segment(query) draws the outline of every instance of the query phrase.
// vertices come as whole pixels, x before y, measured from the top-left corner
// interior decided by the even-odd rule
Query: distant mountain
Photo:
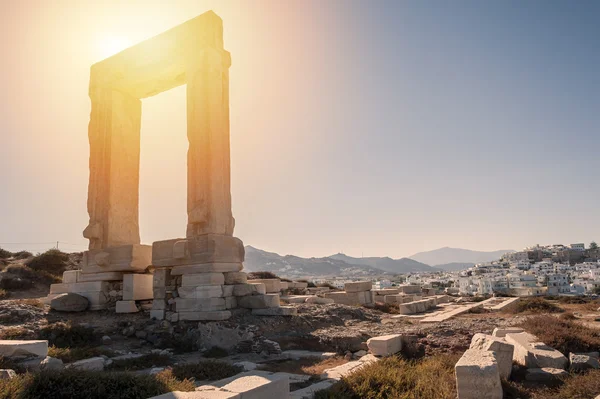
[[[417,253],[409,258],[433,266],[455,263],[475,263],[487,262],[497,260],[506,253],[511,252],[516,252],[513,250],[501,250],[489,252],[479,251],[475,251],[464,249],[444,247],[439,249]]]
[[[441,269],[445,271],[452,272],[466,270],[475,265],[475,263],[468,263],[452,262],[454,263],[441,264],[434,266],[437,268]]]
[[[378,257],[356,258],[339,253],[331,256],[329,258],[343,261],[349,264],[358,265],[366,265],[392,273],[401,274],[399,273],[420,272],[434,272],[439,270],[421,262],[408,258],[394,259],[387,257]]]
[[[339,277],[358,278],[362,276],[369,276],[390,274],[390,273],[378,268],[369,265],[361,264],[351,264],[341,260],[329,257],[319,258],[303,258],[291,255],[282,256],[276,253],[268,252],[250,246],[245,247],[246,252],[244,264],[244,272],[261,271],[270,271],[282,277],[294,278],[307,277]]]

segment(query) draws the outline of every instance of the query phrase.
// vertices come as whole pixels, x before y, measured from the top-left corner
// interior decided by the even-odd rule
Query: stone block
[[[234,286],[235,285],[224,285],[222,286],[223,292],[223,297],[229,297],[233,296]]]
[[[236,297],[231,296],[229,297],[225,297],[225,308],[228,309],[232,309],[237,308],[237,301]]]
[[[107,282],[99,281],[91,282],[72,283],[52,284],[50,287],[50,294],[56,294],[74,292],[72,293],[92,292],[96,292],[100,291],[107,292],[109,291]]]
[[[167,240],[154,242],[152,248],[152,264],[159,267],[174,266],[194,264],[219,263],[243,263],[245,252],[242,241],[235,237],[218,234],[205,234],[192,238]]]
[[[374,355],[379,356],[388,356],[400,352],[402,345],[402,339],[400,334],[391,334],[393,335],[388,335],[370,338],[367,342],[368,347],[370,352]]]
[[[359,370],[361,368],[370,363],[359,360],[355,360],[357,361],[352,361],[333,368],[327,369],[321,374],[321,379],[330,379],[339,380],[344,377]]]
[[[48,341],[44,340],[0,340],[0,356],[8,358],[16,356],[34,356],[44,358],[48,355]]]
[[[421,286],[417,285],[402,285],[397,287],[396,287],[399,291],[400,292],[406,294],[412,294],[421,295]]]
[[[475,349],[468,349],[455,365],[455,370],[458,394],[458,399],[503,399],[503,394],[498,366],[493,352],[483,351]]]
[[[101,272],[99,273],[80,273],[78,276],[78,282],[85,282],[106,281],[121,281],[123,278],[123,272]]]
[[[514,345],[514,354],[513,359],[515,362],[528,368],[552,368],[565,369],[568,364],[568,360],[563,354],[556,350],[539,341],[537,337],[526,332],[520,333],[510,333],[505,336],[507,342]]]
[[[498,327],[493,330],[492,335],[496,337],[503,338],[508,334],[510,333],[514,334],[516,333],[520,333],[524,332],[524,329],[516,327],[506,327],[502,328]]]
[[[548,368],[531,368],[526,370],[525,379],[528,381],[546,383],[550,383],[564,378],[568,376],[568,372],[562,369]]]
[[[110,300],[108,293],[104,291],[98,291],[96,292],[79,292],[78,294],[85,297],[89,303],[88,310],[101,310],[107,308]]]
[[[9,380],[17,377],[17,375],[15,371],[11,369],[0,369],[0,380]]]
[[[204,298],[200,299],[186,298],[175,298],[175,308],[177,312],[198,312],[215,311],[226,310],[226,300],[223,298]]]
[[[288,284],[288,288],[291,289],[305,289],[308,287],[308,283],[306,282],[289,282]]]
[[[334,299],[335,303],[353,306],[357,306],[361,304],[360,301],[358,292],[354,292],[350,293],[346,292],[330,292],[323,294],[324,297]]]
[[[314,304],[331,304],[335,302],[334,299],[330,298],[323,298],[316,296],[311,296],[307,298],[306,297],[305,303]]]
[[[243,272],[226,272],[228,273],[224,273],[225,283],[223,284],[230,285],[239,284],[243,284],[247,283],[247,274]]]
[[[178,266],[172,267],[171,274],[175,276],[186,274],[207,273],[216,273],[237,272],[241,271],[243,267],[242,263],[208,263],[204,264],[197,264]]]
[[[178,312],[179,320],[198,321],[217,321],[226,320],[231,317],[231,312],[227,310],[221,311],[184,311]]]
[[[354,292],[358,292],[369,291],[372,289],[372,282],[370,281],[362,281],[358,282],[353,282],[345,283],[344,286],[344,291],[348,293]]]
[[[591,369],[596,369],[600,368],[600,364],[597,356],[590,356],[590,354],[584,353],[577,354],[575,353],[570,353],[569,356],[570,370],[575,372],[579,372]]]
[[[512,369],[514,349],[513,345],[508,343],[500,338],[489,335],[478,333],[473,336],[470,347],[472,349],[476,349],[484,351],[495,352],[496,360],[498,364],[499,373],[501,378],[508,379],[510,376]]]
[[[117,301],[116,303],[116,307],[115,309],[116,313],[135,313],[139,311],[138,307],[136,305],[135,301]]]
[[[395,288],[385,288],[387,289],[372,290],[373,293],[378,296],[395,295],[399,294],[400,292],[400,290]]]
[[[62,281],[62,283],[67,284],[73,283],[77,283],[78,281],[79,270],[71,270],[63,272]]]
[[[148,245],[133,244],[99,249],[89,250],[84,252],[82,262],[81,274],[111,272],[143,272],[151,263],[152,247]]]
[[[200,273],[198,274],[186,274],[182,275],[182,286],[187,287],[207,285],[223,285],[225,282],[224,273]]]
[[[40,364],[40,370],[44,371],[57,370],[63,370],[65,367],[63,361],[59,359],[48,356],[46,356],[46,358],[41,361]]]
[[[171,285],[171,276],[170,269],[166,268],[158,268],[154,270],[153,277],[153,288],[160,288],[165,287]]]
[[[165,310],[151,310],[150,313],[150,318],[153,319],[160,320],[164,320],[165,318]]]
[[[64,294],[59,294],[52,298],[50,302],[50,307],[54,310],[62,312],[81,312],[87,309],[89,305],[89,302],[87,298],[81,295],[74,293],[62,293]]]
[[[104,357],[92,357],[94,358],[85,359],[77,361],[69,365],[69,367],[77,370],[92,371],[100,371],[104,370],[105,362]]]
[[[123,301],[140,300],[148,300],[153,299],[153,274],[125,274],[123,277]]]
[[[280,303],[278,294],[268,294],[264,295],[252,295],[240,297],[237,298],[237,302],[238,306],[243,308],[258,309],[277,307],[279,307]]]
[[[250,283],[246,284],[238,284],[234,285],[233,294],[234,296],[239,297],[250,295],[262,295],[266,294],[266,288],[264,284],[260,283]]]
[[[268,398],[277,399],[289,399],[290,391],[288,374],[280,373],[273,373],[257,370],[244,372],[232,377],[217,381],[210,384],[198,387],[195,392],[226,392],[239,394],[241,399],[263,399]]]
[[[152,302],[152,310],[168,310],[169,306],[166,300],[164,299],[154,299]]]
[[[297,316],[297,308],[290,306],[282,306],[280,307],[275,307],[260,309],[253,309],[252,312],[253,315],[262,316]]]
[[[289,296],[283,296],[280,298],[281,302],[290,303],[305,303],[306,299],[312,297],[312,295],[291,295]]]
[[[280,281],[280,289],[283,291],[288,289],[288,282]]]
[[[307,387],[294,391],[290,392],[290,399],[314,399],[316,392],[328,389],[332,387],[338,380],[332,379],[327,379],[322,381],[315,383]]]
[[[179,287],[177,290],[179,297],[183,298],[194,299],[214,298],[218,298],[223,297],[223,289],[221,285],[204,285],[206,286],[184,287]]]
[[[259,283],[261,283],[265,285],[266,293],[278,293],[281,291],[281,287],[280,280],[278,279],[256,279],[254,280],[250,280],[249,282],[254,284]]]

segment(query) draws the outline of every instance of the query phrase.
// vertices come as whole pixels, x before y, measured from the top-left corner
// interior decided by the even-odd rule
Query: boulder
[[[458,399],[503,399],[503,394],[499,370],[494,352],[484,351],[477,349],[468,349],[455,365],[455,370],[458,394]]]
[[[514,351],[513,360],[517,363],[528,368],[550,368],[565,369],[568,364],[568,360],[563,354],[543,343],[535,336],[526,332],[520,333],[508,333],[505,338],[507,342],[514,345]]]
[[[584,371],[590,369],[596,369],[600,368],[600,364],[597,357],[590,356],[590,354],[582,354],[570,353],[569,356],[570,370],[577,372]]]
[[[65,368],[65,367],[62,360],[48,356],[40,362],[40,369],[43,370],[61,370]]]
[[[102,357],[92,357],[94,358],[85,359],[74,362],[69,367],[77,370],[94,371],[100,371],[104,370],[105,363],[105,359]]]
[[[512,369],[514,346],[500,338],[484,334],[477,333],[473,336],[470,347],[472,349],[477,349],[491,352],[495,352],[497,362],[501,378],[508,379],[510,376]]]
[[[89,302],[87,298],[81,295],[74,293],[64,293],[58,295],[51,300],[50,305],[53,310],[64,312],[80,312],[85,310],[89,307]]]
[[[526,371],[525,379],[528,381],[548,383],[564,377],[568,376],[568,374],[565,370],[561,369],[551,368],[531,368]]]

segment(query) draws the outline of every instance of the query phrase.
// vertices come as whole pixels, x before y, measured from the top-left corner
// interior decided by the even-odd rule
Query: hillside
[[[351,264],[341,260],[329,257],[319,258],[304,258],[291,255],[287,255],[283,256],[276,253],[269,252],[258,249],[251,246],[245,246],[246,254],[244,264],[244,272],[263,271],[270,271],[282,277],[294,278],[309,277],[347,277],[351,278],[365,276],[390,274],[383,270],[369,265]]]
[[[465,270],[475,265],[474,263],[470,263],[452,262],[454,263],[441,264],[434,266],[437,268],[441,269],[445,271],[452,272],[458,271]]]
[[[411,259],[430,265],[434,265],[434,266],[453,263],[473,263],[473,264],[498,260],[503,255],[508,252],[515,252],[512,250],[502,250],[486,252],[484,251],[476,251],[464,249],[444,247],[439,249],[423,252],[410,256]]]
[[[392,273],[426,272],[440,271],[439,270],[428,265],[408,258],[394,259],[387,257],[377,257],[355,258],[340,253],[330,256],[329,258],[343,261],[349,264],[358,265],[366,265]]]

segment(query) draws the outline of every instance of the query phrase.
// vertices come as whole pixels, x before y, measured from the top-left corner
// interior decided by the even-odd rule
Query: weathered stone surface
[[[502,328],[498,327],[493,330],[492,335],[496,337],[503,338],[508,334],[510,333],[514,334],[516,333],[520,333],[524,332],[524,329],[516,327],[508,327]]]
[[[223,292],[223,296],[225,297],[229,297],[233,296],[234,286],[235,285],[222,285]]]
[[[278,307],[280,303],[278,294],[268,294],[264,295],[254,295],[239,297],[237,298],[237,302],[238,306],[243,308],[258,309],[276,307]]]
[[[599,357],[594,357],[589,354],[582,354],[570,353],[569,356],[570,370],[575,372],[584,371],[590,369],[596,369],[600,368],[600,364],[598,358]]]
[[[237,308],[237,301],[236,297],[230,296],[229,297],[225,297],[225,305],[226,309],[230,309]]]
[[[79,270],[70,270],[63,272],[62,279],[62,283],[67,283],[65,284],[73,283],[77,283],[78,281]]]
[[[306,297],[305,303],[314,304],[330,304],[335,302],[334,299],[330,298],[324,298],[316,296],[311,296],[307,298]]]
[[[69,368],[80,370],[93,371],[103,371],[105,364],[105,360],[101,357],[92,357],[94,358],[85,359],[75,362],[69,365]]]
[[[179,320],[200,321],[215,321],[226,320],[231,317],[231,312],[227,310],[223,310],[221,311],[182,311],[178,312],[179,316]]]
[[[153,277],[153,288],[162,288],[167,286],[171,284],[171,270],[168,268],[158,268],[154,270]]]
[[[304,388],[294,391],[290,392],[290,399],[314,399],[316,392],[330,388],[338,381],[334,379],[327,379],[322,381],[321,381]]]
[[[186,239],[175,239],[153,242],[152,263],[156,267],[174,266],[194,264],[217,263],[240,263],[244,261],[244,249],[242,241],[237,238],[230,235],[216,234],[204,234],[194,237],[189,237]]]
[[[11,369],[0,369],[0,380],[4,380],[16,378],[17,375],[15,371]]]
[[[215,311],[226,310],[226,302],[224,298],[204,298],[200,299],[180,298],[175,298],[175,308],[177,312],[198,312]]]
[[[236,393],[240,395],[239,397],[244,399],[289,398],[289,378],[287,374],[283,373],[273,373],[257,370],[240,373],[235,376],[214,382],[209,385],[204,385],[197,388],[196,392],[225,392]]]
[[[150,313],[150,318],[153,319],[160,320],[164,320],[165,318],[165,310],[151,310]]]
[[[208,263],[204,264],[199,264],[180,266],[176,266],[171,269],[171,274],[176,276],[185,274],[206,273],[210,273],[214,272],[218,273],[235,272],[239,272],[243,267],[242,263]]]
[[[266,294],[266,288],[264,284],[260,283],[250,283],[246,284],[238,284],[234,285],[233,294],[234,296],[238,297],[250,295],[262,295]]]
[[[507,342],[514,345],[514,355],[513,360],[519,364],[529,368],[554,368],[565,369],[568,363],[568,359],[563,354],[539,341],[538,337],[525,332],[520,333],[510,333],[505,336]]]
[[[218,298],[223,297],[223,289],[221,285],[214,285],[210,286],[206,284],[205,286],[185,287],[180,287],[177,289],[178,295],[182,298],[196,299],[213,298]]]
[[[512,369],[514,349],[513,345],[508,343],[500,338],[489,335],[477,333],[473,336],[470,347],[472,349],[476,349],[484,351],[494,352],[495,354],[501,378],[508,379],[510,376]]]
[[[224,273],[225,283],[226,285],[243,284],[247,283],[247,274],[243,272],[226,272],[228,273]]]
[[[0,340],[0,356],[6,357],[23,356],[34,356],[44,358],[48,355],[48,341],[44,340]]]
[[[321,379],[329,379],[340,380],[341,378],[346,376],[373,362],[377,361],[378,359],[374,357],[369,357],[369,359],[366,355],[364,361],[362,358],[358,360],[349,362],[333,368],[324,370],[324,371],[321,375]]]
[[[102,273],[80,273],[78,276],[78,282],[84,282],[105,281],[119,281],[123,280],[123,272],[104,272]]]
[[[116,307],[115,309],[116,313],[134,313],[139,312],[139,309],[136,304],[135,301],[117,301],[116,303]]]
[[[109,291],[107,282],[100,281],[91,282],[71,283],[67,284],[63,283],[59,284],[52,284],[50,287],[50,294],[73,293],[98,292],[107,292]]]
[[[322,294],[324,297],[334,299],[335,303],[353,306],[361,305],[361,301],[359,297],[359,293],[357,292],[350,293],[344,292],[330,292]]]
[[[143,272],[151,263],[151,246],[137,244],[115,246],[113,247],[106,247],[95,249],[91,249],[83,254],[81,274],[89,274],[111,272]],[[90,245],[92,245],[92,239],[90,239]]]
[[[498,366],[493,352],[483,351],[476,349],[468,349],[459,360],[455,366],[458,395],[458,399],[503,399],[503,394]]]
[[[529,368],[526,372],[525,378],[527,381],[542,382],[548,383],[558,379],[564,378],[568,376],[568,374],[565,370],[561,369],[551,368]]]
[[[146,300],[153,299],[153,274],[125,274],[123,277],[123,301],[140,300]]]
[[[57,296],[50,300],[50,305],[53,310],[64,312],[80,312],[86,310],[89,305],[89,302],[87,298],[78,294],[72,293],[65,293],[57,295]]]
[[[281,281],[278,279],[256,279],[254,280],[250,280],[249,282],[254,284],[261,283],[265,285],[266,293],[279,293],[281,290]]]
[[[344,291],[348,293],[355,292],[359,292],[368,291],[372,289],[372,282],[370,281],[363,281],[359,282],[353,282],[345,283],[344,287]]]
[[[252,312],[253,315],[262,316],[297,316],[297,308],[290,306],[282,306],[280,307],[275,307],[260,309],[253,309]]]
[[[380,356],[388,356],[400,352],[402,345],[402,339],[400,334],[391,334],[393,335],[388,335],[371,338],[367,341],[367,345],[370,351],[373,355]]]
[[[288,289],[289,287],[289,286],[288,282],[282,281],[280,281],[280,285],[281,291],[284,291]]]
[[[197,274],[186,274],[182,275],[182,283],[181,285],[185,287],[189,286],[212,285],[223,285],[225,282],[225,278],[223,273],[201,273]]]
[[[40,362],[40,370],[61,370],[65,368],[65,367],[62,360],[48,356]]]
[[[289,296],[284,296],[280,297],[281,302],[290,303],[305,303],[306,299],[314,296],[310,295],[291,295]]]
[[[305,289],[308,287],[308,283],[306,282],[288,282],[288,288],[291,289]]]

